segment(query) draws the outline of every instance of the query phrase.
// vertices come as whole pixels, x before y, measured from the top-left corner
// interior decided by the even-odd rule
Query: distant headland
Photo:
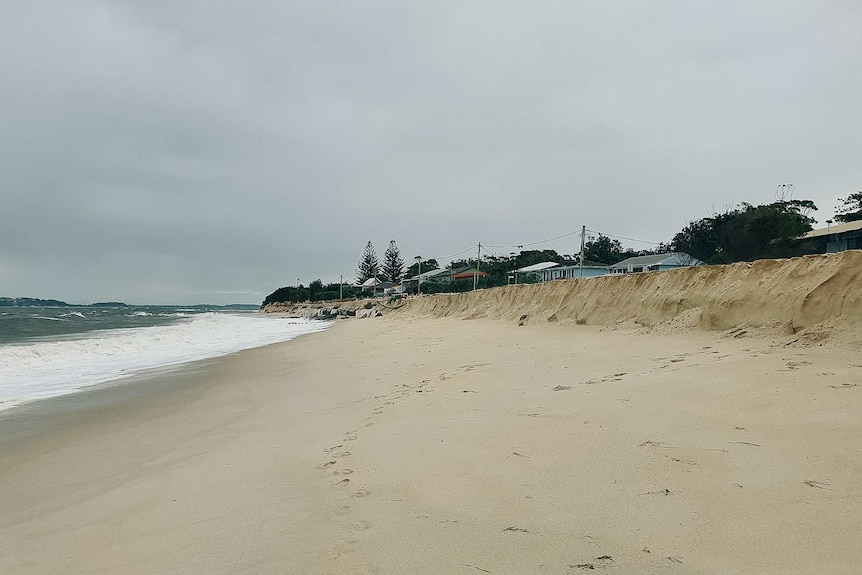
[[[68,307],[71,305],[66,302],[58,300],[22,297],[15,298],[5,297],[0,297],[0,306],[9,307]]]
[[[102,308],[137,307],[181,307],[196,310],[228,310],[241,311],[256,310],[260,307],[256,304],[229,304],[225,305],[205,304],[200,304],[177,306],[162,306],[134,305],[121,302],[107,301],[109,302],[98,302],[90,304],[85,304],[69,303],[61,300],[24,297],[0,297],[0,307],[79,307]]]

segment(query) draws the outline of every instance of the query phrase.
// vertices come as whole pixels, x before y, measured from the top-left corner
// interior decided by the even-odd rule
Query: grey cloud
[[[248,6],[226,2],[47,1],[9,5],[0,24],[0,70],[5,85],[0,104],[0,295],[38,295],[76,300],[227,301],[246,292],[262,293],[293,281],[351,275],[364,242],[371,238],[380,251],[394,237],[407,255],[441,256],[476,243],[519,244],[559,235],[586,224],[593,229],[656,241],[667,240],[689,220],[736,201],[769,202],[777,183],[795,182],[798,196],[816,200],[821,221],[831,215],[835,199],[859,189],[860,119],[856,103],[862,82],[862,11],[852,2],[589,2],[449,2],[258,2]],[[575,237],[546,246],[574,252]]]

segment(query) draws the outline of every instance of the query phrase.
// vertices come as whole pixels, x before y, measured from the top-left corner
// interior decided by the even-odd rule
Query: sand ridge
[[[830,335],[841,334],[859,342],[862,336],[862,250],[853,250],[836,254],[808,256],[783,260],[763,260],[720,266],[702,266],[655,273],[626,274],[525,285],[509,286],[459,294],[444,294],[408,300],[402,313],[418,316],[502,319],[519,322],[572,322],[583,324],[608,325],[623,321],[648,326],[675,321],[682,326],[709,330],[750,329],[767,328],[818,340],[826,336],[819,327],[823,325]]]

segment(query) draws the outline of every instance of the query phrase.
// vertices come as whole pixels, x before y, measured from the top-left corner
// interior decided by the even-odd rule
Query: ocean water
[[[149,370],[225,355],[238,351],[285,341],[301,335],[326,329],[330,322],[266,316],[252,311],[228,311],[198,307],[142,306],[102,307],[83,306],[79,307],[0,307],[0,410],[35,400],[73,393],[93,385],[123,378]]]

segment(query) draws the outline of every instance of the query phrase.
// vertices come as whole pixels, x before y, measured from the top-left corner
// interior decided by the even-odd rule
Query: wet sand
[[[101,390],[0,419],[0,552],[0,573],[576,573],[594,568],[625,573],[858,573],[862,553],[857,541],[862,509],[862,363],[856,347],[836,344],[802,347],[768,339],[698,331],[662,335],[570,325],[525,325],[510,321],[429,319],[398,316],[339,322],[332,330],[209,362],[199,372],[163,377],[145,391]]]

